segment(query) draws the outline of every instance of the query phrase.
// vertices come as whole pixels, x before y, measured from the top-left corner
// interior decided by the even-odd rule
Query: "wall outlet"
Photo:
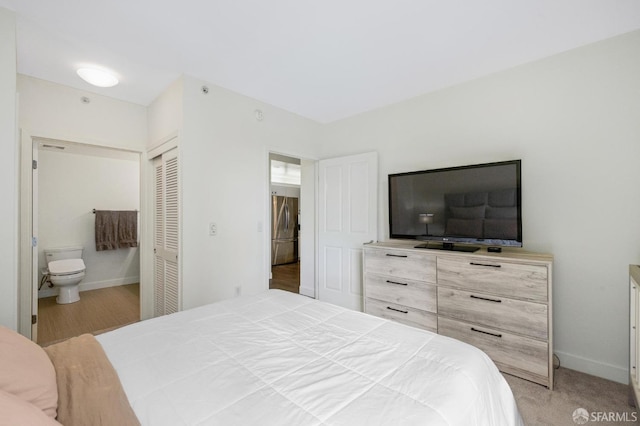
[[[209,234],[210,236],[214,236],[217,235],[217,227],[216,223],[213,223],[213,222],[209,224]]]

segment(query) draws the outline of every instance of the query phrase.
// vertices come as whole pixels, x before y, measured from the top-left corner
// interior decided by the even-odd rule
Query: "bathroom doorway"
[[[140,229],[138,213],[140,209],[140,153],[126,150],[49,139],[33,138],[33,215],[34,247],[32,256],[34,305],[32,312],[37,312],[37,330],[31,337],[39,344],[46,345],[85,333],[97,334],[140,320],[140,256],[137,244]],[[57,303],[56,299],[61,287],[52,283],[55,274],[49,270],[49,260],[45,255],[45,250],[66,250],[70,248],[81,249],[85,271],[79,286],[80,301],[72,303]],[[97,250],[95,229],[96,211],[132,212],[135,217],[135,241],[127,246],[110,250]]]

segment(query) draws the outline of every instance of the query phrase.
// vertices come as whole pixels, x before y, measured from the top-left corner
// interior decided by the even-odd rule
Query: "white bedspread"
[[[507,425],[522,424],[511,390],[491,360],[480,350],[456,340],[278,290],[271,290],[259,295],[238,298],[138,323],[97,337],[119,375],[133,409],[143,425],[410,425]]]

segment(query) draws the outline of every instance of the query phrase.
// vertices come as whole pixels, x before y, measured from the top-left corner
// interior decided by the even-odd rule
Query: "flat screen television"
[[[413,239],[427,241],[421,247],[474,251],[473,245],[477,245],[522,247],[521,165],[521,160],[506,161],[395,174],[388,175],[390,239]],[[434,244],[430,247],[428,242],[438,242],[443,244]]]

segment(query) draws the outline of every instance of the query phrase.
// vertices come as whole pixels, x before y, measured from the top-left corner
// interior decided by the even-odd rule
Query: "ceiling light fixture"
[[[77,70],[77,73],[82,79],[91,84],[98,87],[110,87],[115,86],[119,82],[118,78],[109,72],[101,69],[93,68],[81,68]]]

